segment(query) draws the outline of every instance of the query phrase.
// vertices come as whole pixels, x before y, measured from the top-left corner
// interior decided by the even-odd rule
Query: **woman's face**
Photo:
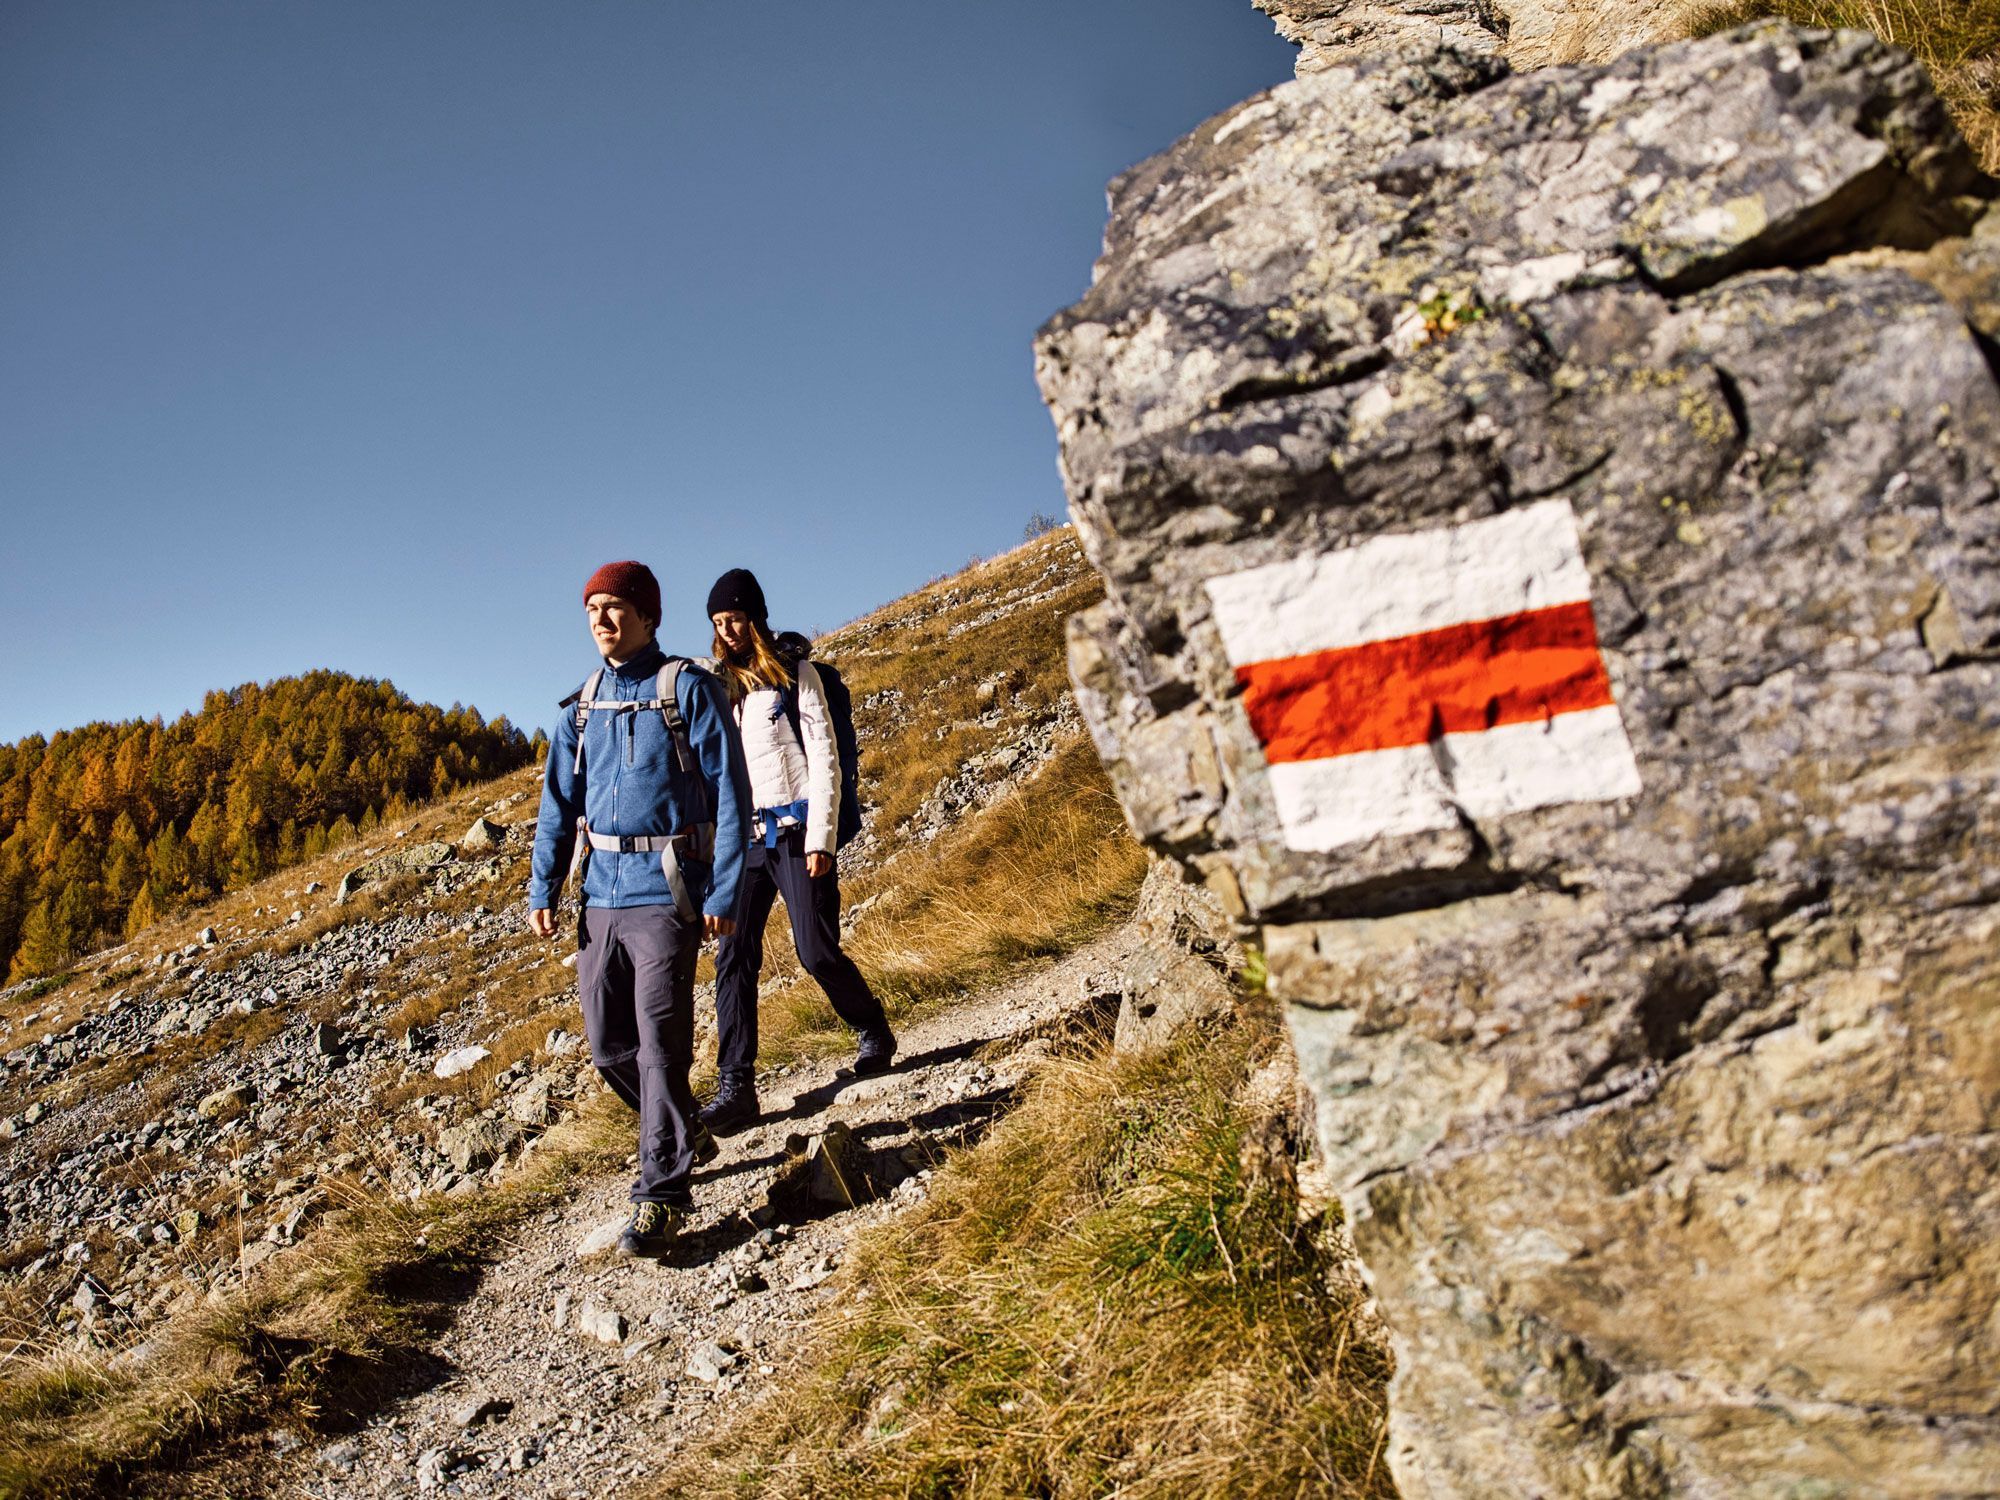
[[[747,657],[751,645],[753,629],[751,619],[744,611],[726,610],[712,615],[712,622],[716,636],[727,654],[733,658]]]

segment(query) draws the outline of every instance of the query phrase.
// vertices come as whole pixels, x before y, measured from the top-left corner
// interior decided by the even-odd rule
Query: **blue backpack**
[[[837,669],[825,662],[810,658],[811,641],[797,632],[786,632],[775,637],[774,643],[794,674],[794,681],[782,694],[788,723],[801,744],[796,676],[799,665],[811,659],[823,687],[830,715],[840,774],[840,795],[836,823],[836,848],[844,847],[862,831],[861,800],[859,794],[859,746],[853,718],[851,694]]]

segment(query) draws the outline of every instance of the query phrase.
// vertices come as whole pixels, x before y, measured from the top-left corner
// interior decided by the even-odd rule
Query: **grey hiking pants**
[[[671,905],[611,909],[591,907],[585,910],[577,967],[582,1011],[593,1062],[608,1084],[639,1116],[639,1175],[631,1191],[632,1200],[691,1207],[690,1181],[697,1110],[688,1080],[693,1050],[693,980],[701,938],[700,919],[683,919]]]

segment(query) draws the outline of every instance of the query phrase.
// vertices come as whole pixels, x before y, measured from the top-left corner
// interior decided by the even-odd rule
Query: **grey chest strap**
[[[591,711],[634,712],[655,710],[661,713],[678,766],[684,774],[697,775],[698,766],[689,738],[685,719],[677,700],[678,679],[685,662],[680,658],[669,658],[657,676],[655,698],[640,700],[604,700],[596,697],[606,672],[601,667],[586,680],[574,703],[574,720],[576,739],[573,773],[581,773],[584,761],[585,730]]]

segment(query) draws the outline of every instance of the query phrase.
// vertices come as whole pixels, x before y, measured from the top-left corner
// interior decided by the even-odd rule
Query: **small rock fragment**
[[[737,1356],[718,1342],[711,1340],[698,1345],[690,1352],[685,1372],[693,1378],[712,1385],[739,1363]]]
[[[452,1050],[434,1064],[434,1074],[441,1079],[455,1077],[470,1070],[483,1060],[491,1055],[489,1049],[478,1045],[469,1045]]]
[[[471,1397],[453,1410],[452,1419],[455,1425],[463,1429],[468,1429],[490,1420],[496,1420],[507,1415],[513,1409],[513,1402],[509,1398],[487,1395]]]
[[[586,1301],[578,1317],[578,1328],[581,1333],[609,1345],[623,1344],[627,1330],[627,1323],[622,1314],[595,1302]]]

